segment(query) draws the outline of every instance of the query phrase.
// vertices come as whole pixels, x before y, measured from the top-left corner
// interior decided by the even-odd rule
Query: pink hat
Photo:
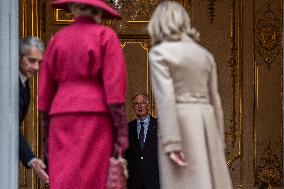
[[[107,4],[106,4],[104,0],[53,0],[51,4],[52,7],[60,9],[69,10],[68,3],[75,3],[89,5],[100,9],[104,12],[103,13],[102,17],[106,19],[121,19],[121,17],[117,11]]]

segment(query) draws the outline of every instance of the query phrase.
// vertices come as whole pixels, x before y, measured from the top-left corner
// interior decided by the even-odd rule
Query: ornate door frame
[[[31,97],[30,108],[22,127],[22,130],[28,141],[36,156],[42,158],[41,143],[41,129],[39,121],[39,114],[37,108],[37,76],[36,76],[30,80],[31,93]],[[19,0],[19,36],[20,38],[31,35],[41,38],[41,25],[40,21],[41,17],[40,13],[39,0]],[[20,179],[19,182],[19,188],[24,189],[28,188],[31,189],[39,189],[41,184],[39,180],[31,170],[25,169],[20,163],[19,174]]]

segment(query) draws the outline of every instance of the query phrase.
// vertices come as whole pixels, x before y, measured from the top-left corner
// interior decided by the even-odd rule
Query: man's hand
[[[37,158],[31,162],[31,167],[35,172],[39,178],[43,180],[45,183],[49,183],[49,177],[47,173],[46,173],[44,169],[46,168],[46,167],[42,160],[41,159],[37,159]]]
[[[179,166],[182,167],[186,167],[188,165],[186,161],[185,162],[185,157],[183,152],[179,151],[176,151],[168,153],[168,157],[175,163]]]

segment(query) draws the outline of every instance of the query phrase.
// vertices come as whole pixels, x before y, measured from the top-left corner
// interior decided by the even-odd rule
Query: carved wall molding
[[[118,10],[123,18],[122,20],[106,20],[105,19],[104,24],[111,27],[116,30],[119,34],[122,34],[127,33],[130,28],[135,28],[134,24],[144,24],[145,26],[141,25],[141,30],[146,27],[146,25],[149,21],[152,14],[152,13],[156,7],[162,0],[151,0],[147,1],[135,0],[107,0],[108,4],[110,4],[114,9]],[[61,9],[54,9],[53,12],[53,18],[54,24],[63,25],[67,25],[74,21],[73,18],[75,17],[69,12],[67,12]],[[147,30],[141,32],[141,33],[145,34]]]
[[[283,13],[283,7],[278,9],[278,6],[284,2],[276,0],[272,1],[255,1],[254,4],[254,54],[254,108],[253,112],[254,152],[255,185],[257,186],[261,185],[274,186],[282,186],[283,182],[283,174],[282,170],[283,166],[283,130],[282,105],[283,95],[279,92],[283,90],[283,73],[282,73],[283,63],[280,53],[283,48],[281,43],[282,39],[282,30],[281,17]],[[263,99],[271,98],[270,103],[266,105]],[[276,112],[271,115],[265,115],[271,110],[274,112],[274,108]],[[267,76],[268,71],[272,74]],[[263,65],[267,66],[268,70],[263,66]],[[271,97],[272,93],[275,98]],[[269,86],[276,86],[272,88]],[[271,69],[272,67],[276,69]],[[275,104],[274,106],[270,104]]]
[[[256,174],[257,172],[257,182],[258,184],[262,183],[266,183],[272,185],[281,185],[282,183],[282,173],[281,156],[279,156],[276,152],[275,147],[281,147],[281,141],[277,143],[274,142],[274,143],[270,140],[263,142],[262,146],[264,147],[261,156],[258,160]]]
[[[242,49],[241,37],[242,25],[242,0],[237,2],[236,0],[232,0],[230,8],[230,56],[228,62],[231,74],[231,89],[232,93],[231,110],[230,124],[226,126],[225,130],[226,138],[226,143],[228,147],[226,153],[228,161],[227,162],[228,166],[230,167],[232,172],[237,171],[240,176],[237,182],[233,183],[235,187],[241,187],[243,183],[241,175],[242,175],[243,168],[242,166],[243,164],[242,151],[243,143],[242,145],[243,130],[242,126],[243,122],[242,117],[243,108],[242,104],[243,98],[242,90],[243,86],[242,74],[243,70],[242,62],[240,58]],[[238,164],[234,165],[238,160]]]
[[[72,13],[64,11],[63,9],[54,9],[54,16],[53,21],[54,19],[54,24],[69,24],[74,21],[74,19],[73,21],[74,17]]]
[[[128,44],[139,44],[147,53],[148,54],[150,47],[149,40],[140,40],[142,39],[137,40],[125,39],[121,39],[121,44],[122,42],[121,47],[123,48]]]
[[[126,21],[131,23],[148,22],[152,13],[156,7],[161,1],[162,0],[150,0],[146,1],[136,0],[108,0],[106,1],[110,4],[120,12],[122,16]]]
[[[233,100],[232,113],[233,115],[231,119],[231,124],[228,129],[226,133],[231,138],[230,143],[230,145],[234,148],[237,141],[237,119],[237,99],[236,94],[238,87],[237,85],[239,80],[238,73],[239,73],[238,66],[239,62],[238,57],[238,46],[237,42],[238,36],[236,36],[236,9],[236,1],[232,0],[231,7],[231,33],[230,40],[231,44],[230,51],[231,49],[229,64],[231,71],[232,84],[231,84],[233,92]]]
[[[210,23],[212,24],[214,23],[215,13],[215,8],[217,0],[207,0],[208,2],[207,8],[208,12],[208,18]],[[192,4],[191,2],[190,4]]]
[[[136,38],[132,36],[131,35],[129,39],[126,34],[126,36],[123,37],[125,38],[121,38],[121,48],[124,49],[130,46],[129,48],[133,48],[133,45],[138,47],[142,49],[145,53],[145,59],[142,60],[144,62],[140,62],[141,60],[139,62],[132,61],[127,63],[136,65],[137,69],[141,69],[144,67],[140,65],[144,65],[146,70],[145,77],[144,75],[146,82],[146,86],[145,90],[141,85],[140,88],[138,91],[133,91],[134,93],[139,92],[146,92],[149,96],[151,99],[151,106],[150,113],[155,117],[157,116],[156,107],[156,106],[153,94],[152,93],[150,77],[149,62],[149,51],[151,46],[150,39],[148,38],[143,39],[139,38]],[[132,105],[127,105],[127,108],[132,107]],[[129,95],[132,96],[133,94]],[[130,111],[131,113],[131,110],[127,110]],[[127,52],[126,55],[127,57]]]
[[[156,7],[162,0],[150,0],[146,1],[136,0],[121,0],[117,1],[118,5],[112,0],[107,1],[115,8],[118,10],[123,18],[122,20],[111,21],[109,22],[109,26],[113,27],[118,33],[127,33],[127,31],[131,28],[136,27],[132,24],[146,24],[148,23],[153,12]]]
[[[280,19],[276,17],[275,13],[272,9],[270,4],[269,2],[266,9],[262,12],[261,16],[258,20],[256,27],[257,40],[256,45],[257,43],[257,50],[264,63],[268,64],[268,69],[272,65],[274,61],[276,57],[280,54],[281,48],[281,37],[282,39],[281,30],[281,26]]]
[[[29,144],[32,149],[34,153],[37,157],[41,158],[41,152],[40,148],[41,144],[40,137],[39,137],[41,129],[39,123],[39,115],[37,107],[37,77],[33,77],[33,78],[29,80],[31,92],[31,98],[30,107],[27,115],[23,123],[22,129],[24,134],[28,139]],[[23,0],[19,0],[19,10],[20,24],[19,33],[20,37],[25,37],[30,35],[35,36],[41,38],[42,35],[41,30],[39,10],[39,0],[29,0],[31,1]],[[20,165],[20,177],[19,188],[30,188],[32,189],[39,188],[40,184],[40,180],[36,178],[35,173],[27,169]]]
[[[48,184],[44,184],[39,188],[42,189],[49,189],[49,185]]]

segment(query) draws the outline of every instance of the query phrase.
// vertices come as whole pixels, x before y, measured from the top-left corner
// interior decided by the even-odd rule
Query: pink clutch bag
[[[123,158],[122,157],[114,158],[116,157],[111,157],[109,163],[109,167],[107,179],[107,184],[106,189],[126,189],[126,181],[128,177],[127,165],[127,161]]]

